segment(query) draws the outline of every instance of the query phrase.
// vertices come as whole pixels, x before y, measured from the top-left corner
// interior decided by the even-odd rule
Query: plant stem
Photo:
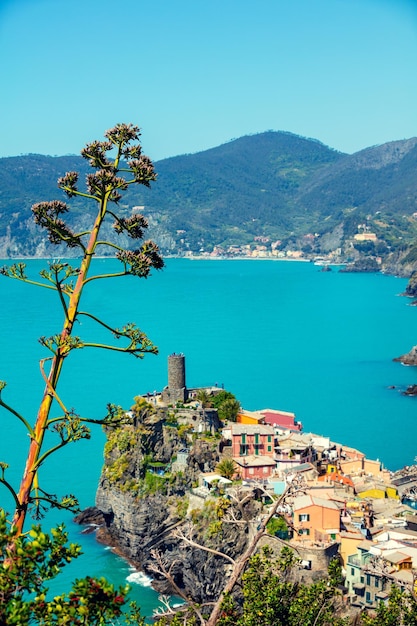
[[[65,358],[71,349],[64,342],[71,335],[77,315],[83,289],[95,250],[100,230],[106,211],[108,198],[111,190],[107,190],[103,195],[99,205],[99,210],[88,242],[74,289],[70,296],[66,318],[61,333],[62,345],[58,346],[56,354],[52,360],[50,370],[38,412],[35,425],[31,437],[27,459],[18,494],[18,505],[15,511],[12,522],[17,531],[17,536],[22,533],[35,478],[39,467],[39,462],[45,433],[49,424],[49,416]]]

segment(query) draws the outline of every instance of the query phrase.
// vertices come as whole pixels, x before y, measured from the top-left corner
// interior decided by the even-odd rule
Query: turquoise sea
[[[160,354],[140,360],[112,352],[86,350],[73,353],[66,363],[60,391],[64,402],[79,414],[95,418],[104,415],[108,401],[129,408],[135,395],[161,389],[167,382],[167,355],[174,351],[186,354],[187,386],[222,384],[236,395],[245,409],[253,410],[269,407],[295,412],[305,430],[329,436],[333,440],[361,449],[371,458],[378,458],[391,470],[412,463],[417,453],[417,399],[401,396],[401,391],[417,380],[417,370],[392,362],[392,358],[409,350],[417,341],[417,309],[399,295],[405,288],[407,280],[378,274],[340,274],[336,268],[326,273],[310,263],[237,260],[232,261],[168,259],[165,270],[146,280],[129,278],[91,283],[81,308],[97,313],[112,326],[134,321],[159,346]],[[0,277],[0,378],[8,383],[2,397],[33,422],[43,387],[38,361],[45,354],[37,339],[60,331],[62,315],[54,293]],[[62,494],[72,492],[78,496],[82,507],[92,505],[102,463],[103,435],[98,427],[90,440],[75,444],[51,458],[44,472],[44,489]],[[54,513],[45,520],[46,527],[64,519],[72,538],[82,542],[85,555],[71,565],[60,579],[59,590],[64,590],[70,578],[87,575],[104,575],[119,585],[132,573],[127,564],[80,531],[71,521],[71,516]],[[0,460],[9,463],[8,479],[19,479],[28,442],[22,425],[3,410],[1,414]],[[158,600],[151,588],[133,583],[133,594],[148,616]],[[83,338],[105,340],[102,330],[96,333],[85,320],[76,331]],[[119,266],[116,260],[95,260],[97,271],[107,271]],[[28,261],[28,272],[35,277],[46,262]],[[0,491],[0,505],[11,511],[12,506],[5,491]]]

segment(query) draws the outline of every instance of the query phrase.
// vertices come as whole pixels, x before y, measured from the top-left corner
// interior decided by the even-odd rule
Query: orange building
[[[241,424],[255,425],[264,423],[264,417],[261,413],[257,412],[246,411],[242,411],[238,413],[236,421]]]
[[[308,539],[312,541],[338,541],[340,538],[340,509],[335,502],[307,494],[295,498],[293,506],[293,523],[295,532],[294,539],[299,540]]]

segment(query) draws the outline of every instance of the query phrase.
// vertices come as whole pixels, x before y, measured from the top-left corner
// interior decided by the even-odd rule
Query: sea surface
[[[82,309],[100,315],[105,322],[119,327],[133,321],[159,346],[159,356],[148,355],[142,360],[115,352],[87,349],[73,352],[65,364],[59,390],[64,404],[82,416],[98,418],[104,415],[109,401],[129,409],[135,395],[162,389],[167,383],[167,356],[173,352],[184,352],[188,387],[218,384],[233,392],[246,410],[273,408],[294,412],[306,431],[328,436],[334,441],[356,447],[393,470],[412,463],[417,453],[417,398],[404,397],[401,392],[417,381],[417,369],[394,363],[392,358],[408,351],[417,341],[417,308],[409,306],[410,300],[398,296],[406,287],[407,280],[378,274],[344,274],[337,271],[323,272],[312,264],[299,262],[168,259],[165,269],[146,280],[129,277],[91,282],[84,295]],[[38,360],[46,355],[37,338],[59,333],[63,315],[55,293],[0,276],[0,379],[8,383],[1,397],[32,423],[43,389]],[[55,512],[44,519],[45,528],[64,520],[72,540],[81,542],[85,555],[68,567],[53,588],[62,593],[72,579],[86,575],[105,576],[118,585],[131,581],[133,595],[148,616],[159,601],[144,575],[136,574],[124,561],[96,543],[93,535],[82,535],[69,514]],[[104,437],[100,427],[95,427],[90,440],[72,444],[49,459],[41,475],[43,489],[57,494],[76,493],[82,508],[93,504],[102,464]],[[0,460],[10,464],[5,477],[17,483],[21,474],[28,442],[23,425],[9,413],[1,409]],[[103,330],[94,328],[84,318],[77,327],[76,334],[91,341],[106,341]],[[112,272],[119,267],[118,261],[97,259],[93,266],[96,272]],[[27,262],[28,272],[34,279],[47,262],[35,260]],[[13,506],[5,489],[0,488],[0,505],[11,512]]]

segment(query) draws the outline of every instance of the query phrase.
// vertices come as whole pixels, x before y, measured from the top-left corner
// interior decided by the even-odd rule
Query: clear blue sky
[[[372,145],[417,136],[417,0],[147,0],[0,0],[0,38],[1,52],[0,157],[33,152],[56,155],[77,153],[86,142],[102,136],[103,131],[119,122],[133,122],[141,127],[144,150],[154,159],[204,150],[240,136],[271,129],[288,131],[319,140],[333,148],[350,153]]]

